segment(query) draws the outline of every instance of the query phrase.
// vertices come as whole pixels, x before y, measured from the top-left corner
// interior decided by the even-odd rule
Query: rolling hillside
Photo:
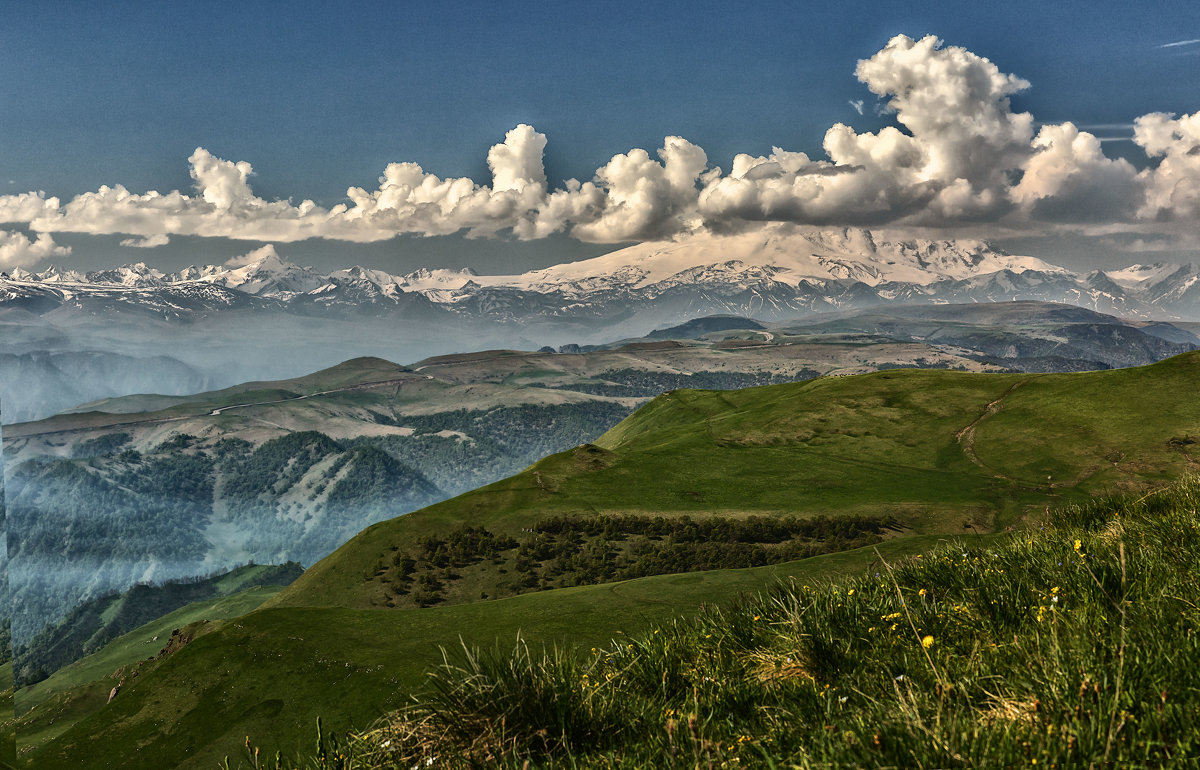
[[[1194,717],[1200,705],[1200,646],[1196,633],[1200,587],[1192,574],[1200,551],[1200,477],[1192,475],[1151,494],[1103,499],[1052,510],[1041,528],[984,548],[958,542],[829,586],[783,581],[762,597],[656,627],[574,655],[515,647],[458,649],[430,673],[431,685],[423,698],[382,719],[368,732],[314,739],[302,768],[323,768],[320,752],[372,770],[401,770],[431,762],[446,767],[820,767],[824,768],[1075,767],[1167,768],[1195,766],[1200,737]]]
[[[293,380],[251,383],[187,397],[137,395],[102,401],[46,420],[7,427],[5,444],[14,524],[14,596],[21,620],[14,632],[22,645],[77,604],[141,581],[186,577],[249,562],[316,561],[369,524],[404,513],[515,473],[541,457],[593,439],[654,395],[681,385],[728,388],[804,379],[833,370],[926,365],[989,368],[981,364],[919,344],[875,340],[775,342],[764,338],[755,343],[703,340],[636,343],[581,355],[503,350],[445,356],[403,366],[375,358],[360,358]],[[45,568],[65,558],[72,569]]]
[[[1200,458],[1192,448],[1200,438],[1200,404],[1190,395],[1200,377],[1200,354],[1188,353],[1148,367],[1067,375],[985,374],[906,370],[725,392],[679,390],[660,397],[589,445],[543,459],[520,474],[410,515],[373,526],[308,571],[276,599],[282,605],[405,606],[409,600],[394,589],[402,583],[391,546],[449,535],[464,523],[516,539],[548,517],[594,517],[600,514],[712,517],[853,515],[891,517],[903,529],[923,533],[985,532],[1012,526],[1050,504],[1173,478]],[[464,572],[467,582],[454,598],[466,600],[476,584],[495,586],[504,579]],[[383,568],[365,576],[363,569],[380,562]]]
[[[367,525],[509,476],[548,454],[591,441],[650,398],[674,388],[736,388],[895,368],[946,368],[973,371],[1075,371],[1152,362],[1200,343],[1192,334],[1169,324],[1127,321],[1076,307],[1031,302],[957,306],[916,306],[769,325],[738,317],[707,317],[639,339],[570,352],[489,351],[440,356],[405,366],[365,357],[292,380],[254,382],[191,396],[135,395],[95,402],[43,421],[10,426],[5,444],[14,496],[14,595],[23,620],[15,630],[20,643],[79,603],[138,581],[185,577],[245,562],[315,561]],[[55,571],[47,578],[42,563],[62,557],[82,566],[81,572]],[[600,569],[598,577],[635,576],[639,571]],[[137,543],[120,533],[137,520]],[[63,542],[62,531],[93,533]]]
[[[228,572],[204,578],[195,578],[158,585],[138,584],[122,594],[113,594],[79,605],[59,623],[44,629],[26,645],[15,651],[15,679],[22,685],[39,682],[66,665],[107,646],[115,638],[188,605],[228,596],[254,586],[283,586],[295,579],[303,570],[299,564],[291,562],[284,565],[247,565]]]
[[[1200,374],[1200,354],[1191,353],[1138,369],[1059,375],[897,371],[725,392],[677,391],[660,397],[593,443],[542,460],[516,476],[368,529],[312,568],[255,614],[195,629],[194,641],[166,656],[109,704],[98,708],[26,757],[38,767],[207,767],[253,733],[269,751],[310,746],[314,719],[320,714],[331,731],[358,726],[405,701],[442,646],[509,644],[519,629],[530,641],[593,645],[697,607],[700,602],[724,602],[787,574],[811,581],[835,573],[861,573],[875,558],[923,549],[951,534],[970,538],[1044,520],[1047,508],[1112,491],[1144,489],[1196,467],[1200,406],[1192,396]],[[754,551],[768,555],[791,540],[769,541],[763,522],[784,522],[859,521],[859,529],[804,531],[802,544],[848,545],[855,531],[879,545],[758,567],[657,575],[616,583],[587,584],[596,561],[652,567],[670,544],[675,564],[693,568],[711,555],[688,549],[685,529],[675,529],[642,550],[624,547],[645,524],[723,527],[730,535],[720,559]],[[586,525],[601,521],[619,536],[606,556]],[[427,609],[414,596],[424,583],[439,583]],[[142,745],[134,756],[119,747]]]

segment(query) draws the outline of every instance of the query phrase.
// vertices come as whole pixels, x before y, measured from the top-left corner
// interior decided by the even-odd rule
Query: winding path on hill
[[[990,467],[979,458],[975,450],[975,442],[976,430],[983,420],[999,412],[1003,407],[1004,402],[1011,393],[1028,381],[1022,380],[1012,385],[997,399],[987,404],[982,413],[969,424],[955,434],[955,439],[960,445],[964,454],[968,460],[994,476],[1023,484],[1022,480],[1008,476]]]

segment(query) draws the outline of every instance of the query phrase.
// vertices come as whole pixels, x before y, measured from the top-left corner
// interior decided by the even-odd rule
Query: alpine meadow
[[[1194,768],[1200,757],[1200,78],[1200,9],[1111,3],[952,7],[941,0],[830,5],[765,1],[745,5],[425,2],[345,8],[322,3],[165,5],[134,0],[104,6],[10,3],[0,31],[0,463],[0,769],[37,770],[410,770],[414,768]]]

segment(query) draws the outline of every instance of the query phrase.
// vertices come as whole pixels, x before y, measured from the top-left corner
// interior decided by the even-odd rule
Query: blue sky
[[[1200,7],[1192,3],[795,3],[548,2],[544,3],[116,3],[6,3],[0,44],[0,195],[42,190],[63,200],[116,183],[134,191],[195,191],[187,160],[199,146],[222,160],[250,162],[253,193],[266,201],[310,199],[325,209],[347,201],[347,187],[375,188],[386,164],[408,160],[441,177],[465,177],[489,185],[488,149],[521,123],[545,135],[544,174],[551,191],[571,177],[587,181],[615,155],[643,147],[653,154],[673,134],[703,148],[709,165],[729,171],[734,154],[769,155],[775,146],[821,158],[824,133],[838,121],[868,133],[896,121],[874,110],[885,103],[855,77],[856,62],[876,54],[895,35],[936,36],[1028,81],[1032,87],[1012,95],[1013,112],[1029,111],[1039,124],[1069,121],[1105,140],[1129,137],[1134,118],[1153,111],[1183,115],[1200,111]],[[386,268],[454,260],[456,249],[486,261],[489,246],[452,236],[408,236],[365,244],[323,239],[298,241],[283,250],[316,262],[344,263],[349,252]],[[173,243],[153,249],[124,249],[119,233],[76,235],[53,234],[73,251],[54,261],[84,265],[146,259],[169,265],[212,250],[212,262],[255,247],[260,241],[172,233]],[[503,245],[498,268],[521,267],[613,248],[600,243],[579,244],[566,228],[550,237]],[[1138,170],[1149,164],[1145,153],[1127,141],[1103,141],[1105,156],[1129,158]],[[1069,233],[1015,233],[1069,252]]]

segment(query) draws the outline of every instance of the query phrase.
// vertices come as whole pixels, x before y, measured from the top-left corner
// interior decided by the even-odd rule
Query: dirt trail
[[[1018,481],[996,471],[981,461],[975,451],[974,445],[977,426],[985,419],[999,412],[1008,396],[1027,381],[1023,380],[1014,384],[997,399],[989,403],[977,418],[956,433],[955,440],[961,445],[964,455],[974,464],[994,475],[1009,480]]]

